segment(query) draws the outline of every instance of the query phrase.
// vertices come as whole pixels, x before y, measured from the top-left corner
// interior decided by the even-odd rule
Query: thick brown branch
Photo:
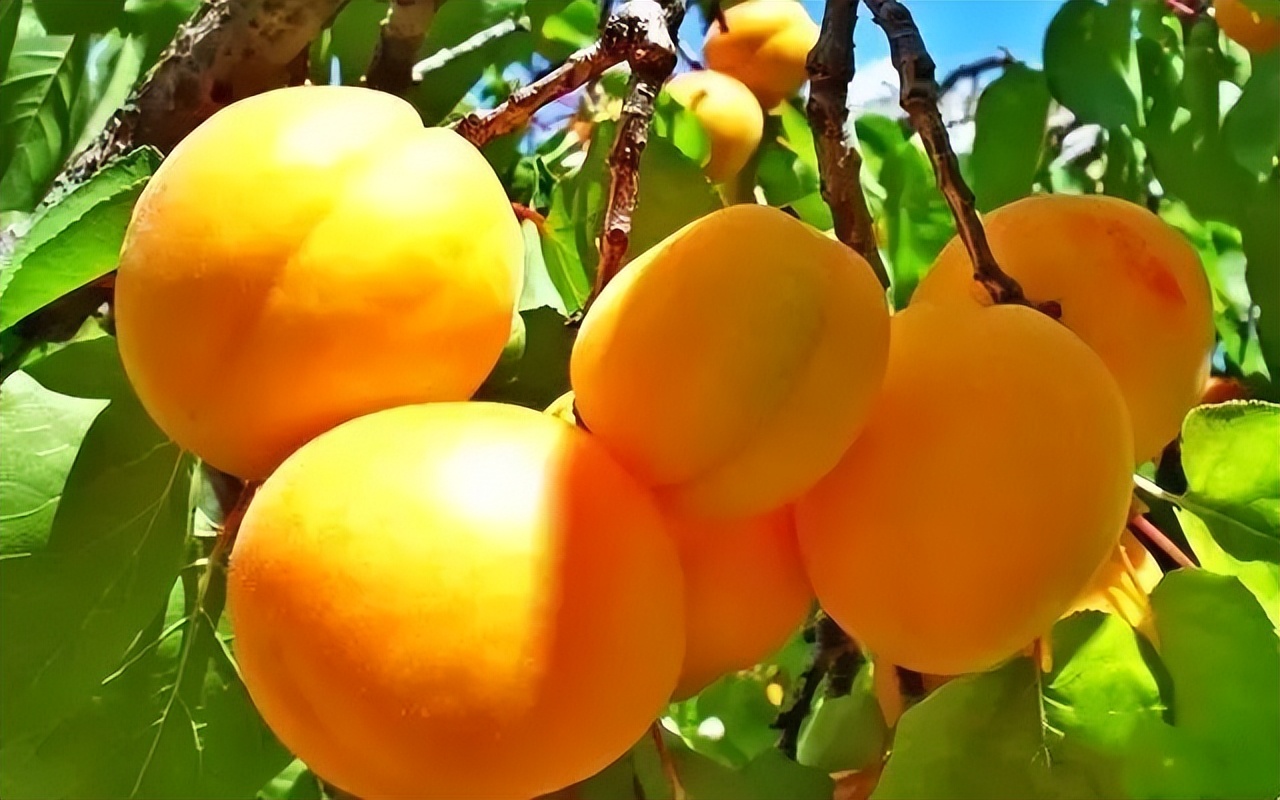
[[[413,68],[430,24],[443,0],[392,0],[390,11],[381,26],[379,39],[362,82],[369,87],[402,97],[413,84]]]
[[[954,217],[959,235],[972,261],[975,280],[983,285],[996,303],[1027,304],[1020,285],[997,265],[974,205],[974,195],[963,179],[938,107],[939,88],[935,78],[935,67],[910,12],[898,0],[866,0],[875,20],[885,33],[889,43],[891,59],[900,77],[900,104],[919,133],[934,168],[937,181]]]
[[[815,643],[813,661],[800,679],[795,698],[788,708],[779,713],[772,727],[781,732],[777,746],[788,757],[795,758],[800,729],[805,718],[809,716],[820,685],[825,677],[827,681],[826,694],[829,698],[849,695],[855,677],[864,660],[861,648],[837,623],[820,610],[805,633],[806,639]]]
[[[819,38],[809,55],[806,63],[811,88],[807,108],[808,119],[815,137],[822,195],[832,213],[836,238],[866,258],[884,288],[889,288],[889,277],[880,256],[870,215],[860,182],[861,158],[851,142],[847,129],[848,116],[847,97],[848,87],[854,76],[853,36],[858,0],[827,0]]]
[[[306,56],[310,43],[348,0],[208,0],[179,32],[146,81],[113,117],[97,140],[76,157],[59,182],[76,183],[88,177],[112,159],[141,145],[152,145],[166,153],[210,115],[233,101],[268,90],[304,81],[306,74]]]

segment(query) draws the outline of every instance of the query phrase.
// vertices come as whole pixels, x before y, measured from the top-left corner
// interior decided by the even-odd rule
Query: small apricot
[[[687,225],[629,263],[601,294],[584,319],[571,356],[570,376],[578,414],[588,429],[628,468],[679,514],[706,517],[750,516],[788,504],[831,468],[858,433],[881,382],[888,351],[888,313],[884,295],[868,264],[851,250],[776,208],[746,204],[726,207]]]
[[[1214,0],[1214,17],[1220,30],[1230,39],[1254,54],[1262,54],[1280,45],[1280,18],[1264,16],[1251,8],[1241,0]]]
[[[684,624],[681,568],[664,519],[648,493],[585,432],[529,408],[478,402],[410,405],[359,417],[313,439],[288,458],[254,497],[233,548],[227,589],[235,652],[251,700],[279,739],[321,777],[362,798],[529,798],[589,777],[623,754],[666,708],[683,659]]]
[[[710,158],[703,170],[712,182],[723,182],[733,177],[744,167],[760,143],[763,131],[764,115],[759,103],[749,89],[738,80],[713,70],[698,70],[679,74],[668,82],[666,89],[673,98],[692,112],[706,131],[710,141]]]
[[[172,439],[221,470],[249,479],[263,478],[296,447],[347,418],[406,403],[468,399],[494,366],[508,338],[523,268],[523,240],[503,187],[478,149],[446,129],[424,129],[413,106],[387,93],[353,87],[315,86],[275,90],[233,103],[210,117],[172,151],[142,193],[128,227],[115,286],[116,325],[123,365],[144,407]]]
[[[723,11],[729,29],[723,31],[718,24],[712,23],[704,43],[704,57],[709,68],[730,75],[743,83],[755,94],[763,108],[770,109],[797,92],[808,79],[806,64],[808,53],[817,42],[819,28],[801,4],[792,0],[748,0]]]
[[[1124,394],[1131,413],[1137,457],[1141,462],[1158,455],[1179,433],[1184,416],[1199,401],[1208,373],[1215,339],[1210,288],[1198,255],[1177,230],[1143,207],[1111,197],[1056,195],[1031,196],[994,210],[983,218],[987,236],[999,266],[1020,283],[1030,300],[1060,302],[1063,323],[1089,345],[1108,366]],[[913,301],[978,303],[981,293],[974,291],[971,262],[958,237],[949,242],[915,292]]]
[[[729,520],[698,520],[669,514],[668,521],[678,546],[685,582],[686,649],[684,662],[674,698],[683,699],[696,694],[723,674],[752,667],[779,649],[803,622],[814,598],[800,559],[790,506],[753,517]]]
[[[883,387],[864,429],[836,467],[796,504],[797,532],[804,563],[820,604],[842,627],[884,661],[919,672],[948,675],[985,670],[1016,653],[1051,627],[1075,600],[1116,543],[1130,507],[1133,438],[1122,394],[1098,357],[1069,330],[1036,311],[1022,306],[977,307],[915,303],[893,317],[889,364]]]

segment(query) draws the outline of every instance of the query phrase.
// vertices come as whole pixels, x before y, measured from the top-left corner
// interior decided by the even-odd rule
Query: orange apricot
[[[711,25],[704,43],[704,56],[708,67],[736,78],[751,90],[765,109],[770,109],[797,92],[808,79],[806,61],[809,52],[817,42],[819,28],[802,5],[792,0],[748,0],[723,11],[729,29],[723,31],[717,23]]]
[[[122,250],[115,292],[116,325],[124,367],[143,405],[170,438],[220,469],[250,479],[263,478],[299,445],[346,419],[405,403],[467,399],[484,380],[507,342],[523,267],[521,232],[499,180],[477,149],[450,130],[424,129],[413,106],[386,93],[352,87],[294,87],[246,98],[216,113],[176,147],[144,190],[133,212]]]
[[[447,798],[528,798],[587,778],[624,753],[666,707],[683,659],[684,619],[680,564],[662,515],[648,493],[583,431],[528,408],[477,402],[404,406],[357,418],[320,435],[288,457],[253,499],[232,552],[227,592],[236,654],[251,699],[279,739],[321,777],[360,797]]]
[[[692,111],[707,133],[710,141],[710,158],[703,171],[713,182],[723,182],[737,174],[749,160],[761,141],[763,131],[764,115],[759,103],[749,89],[738,80],[713,70],[698,70],[679,74],[668,82],[666,89],[675,100]]]
[[[864,429],[838,465],[795,505],[801,553],[818,600],[827,613],[882,660],[920,672],[947,675],[985,670],[1012,656],[1050,628],[1078,596],[1116,543],[1129,511],[1133,438],[1122,394],[1098,357],[1065,327],[1023,306],[977,307],[915,303],[893,317],[889,364],[883,387]]]
[[[814,597],[800,559],[790,506],[744,519],[707,521],[671,515],[667,518],[679,551],[685,582],[686,652],[674,699],[683,699],[696,694],[725,673],[752,667],[779,649],[803,622]]]
[[[1150,211],[1133,203],[1104,196],[1043,195],[1025,198],[995,210],[984,218],[987,236],[1000,267],[1020,282],[1028,297],[1037,302],[1058,301],[1062,308],[1062,322],[1088,344],[1108,366],[1124,394],[1131,413],[1138,461],[1154,457],[1178,434],[1185,415],[1199,401],[1209,369],[1215,339],[1210,288],[1198,256],[1181,234]],[[948,302],[978,303],[985,294],[974,290],[971,263],[959,238],[950,241],[916,290],[913,300],[941,303]]]
[[[888,313],[883,291],[865,261],[853,251],[776,208],[745,204],[719,210],[687,225],[632,261],[603,291],[584,319],[571,356],[570,374],[578,414],[587,428],[626,466],[679,514],[707,517],[751,516],[788,504],[831,468],[859,432],[882,378],[888,350]]]
[[[1254,54],[1262,54],[1280,45],[1280,18],[1263,16],[1240,0],[1213,0],[1214,16],[1219,28],[1226,36]]]

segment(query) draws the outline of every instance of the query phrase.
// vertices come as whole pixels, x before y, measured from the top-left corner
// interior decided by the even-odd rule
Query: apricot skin
[[[1135,453],[1140,462],[1156,456],[1178,434],[1186,413],[1198,403],[1209,371],[1214,334],[1210,288],[1197,254],[1178,232],[1142,206],[1103,196],[1044,195],[1026,198],[992,211],[984,219],[987,236],[1000,267],[1019,281],[1030,299],[1061,303],[1063,323],[1094,349],[1111,370],[1129,405],[1135,437]],[[951,240],[917,288],[912,301],[979,303],[971,275],[971,266],[961,242]]]
[[[236,656],[254,704],[282,742],[322,777],[357,796],[375,798],[528,798],[589,777],[626,751],[666,707],[683,658],[682,580],[677,554],[653,499],[584,432],[533,410],[489,403],[435,403],[386,410],[345,423],[301,447],[268,479],[248,510],[232,553],[228,590]]]
[[[751,90],[765,109],[770,109],[797,92],[807,80],[806,58],[818,39],[819,28],[800,3],[789,0],[749,0],[724,10],[728,31],[722,31],[717,23],[711,25],[704,43],[704,56],[708,67],[736,78]]]
[[[830,469],[857,434],[880,384],[887,356],[888,314],[883,292],[865,261],[847,248],[775,208],[739,204],[706,215],[637,257],[606,287],[585,318],[571,355],[570,376],[580,419],[611,452],[678,514],[700,517],[741,517],[765,512],[790,502]]]
[[[978,308],[917,303],[894,316],[887,376],[865,429],[834,470],[796,504],[797,531],[806,569],[822,608],[880,659],[920,672],[947,675],[985,670],[1013,655],[1049,629],[1078,596],[1117,542],[1129,509],[1132,451],[1130,425],[1122,396],[1100,360],[1064,327],[1031,309],[1015,305]]]
[[[763,131],[764,115],[759,103],[749,89],[739,81],[727,75],[711,70],[699,70],[678,74],[665,85],[668,93],[679,103],[692,111],[707,133],[710,141],[710,158],[703,171],[711,181],[720,182],[730,179],[744,167],[760,143]]]
[[[413,106],[385,93],[351,87],[299,87],[273,91],[237,102],[215,114],[174,149],[139,198],[126,236],[116,283],[116,322],[123,364],[143,405],[170,437],[214,466],[244,478],[263,478],[297,446],[348,418],[405,403],[467,399],[483,381],[507,342],[522,266],[522,239],[504,190],[478,150],[449,130],[424,128]]]
[[[1215,19],[1219,28],[1226,36],[1254,54],[1262,54],[1280,45],[1280,19],[1260,15],[1240,0],[1215,0],[1214,5]]]
[[[686,655],[674,699],[692,697],[724,674],[752,667],[779,649],[803,622],[814,598],[800,559],[791,507],[784,508],[745,519],[706,521],[670,515],[668,521],[678,547],[685,580]]]

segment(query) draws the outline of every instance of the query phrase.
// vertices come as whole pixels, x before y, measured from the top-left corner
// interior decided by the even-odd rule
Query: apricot
[[[1037,311],[1021,306],[973,307],[916,303],[893,317],[888,371],[866,427],[837,466],[796,504],[797,533],[805,566],[821,606],[845,629],[883,661],[925,673],[951,675],[984,670],[1013,655],[1049,629],[1079,595],[1118,540],[1129,511],[1133,437],[1123,397],[1100,359],[1067,329]]]
[[[678,74],[666,84],[667,91],[677,102],[691,110],[706,131],[710,142],[710,158],[703,170],[712,182],[723,182],[733,177],[744,167],[760,143],[763,133],[764,115],[759,103],[749,89],[739,81],[727,75],[711,70],[699,70]]]
[[[559,419],[567,423],[576,425],[577,421],[574,411],[574,393],[569,391],[556,398],[551,404],[547,406],[543,413]]]
[[[686,650],[681,674],[674,696],[677,700],[695,695],[723,674],[752,667],[782,647],[804,620],[814,598],[800,559],[790,506],[752,517],[729,520],[703,520],[669,515],[669,527],[675,536],[685,580]]]
[[[285,460],[252,501],[232,553],[227,592],[237,658],[252,700],[279,739],[321,777],[362,798],[529,798],[590,776],[624,753],[666,707],[683,661],[683,597],[679,560],[660,512],[647,492],[583,431],[533,410],[491,403],[435,403],[389,409],[349,421],[314,439]]]
[[[999,265],[1020,282],[1031,300],[1060,302],[1063,323],[1094,349],[1110,369],[1124,395],[1131,413],[1137,460],[1155,457],[1179,432],[1186,413],[1198,403],[1208,374],[1215,337],[1209,284],[1197,254],[1178,231],[1141,206],[1106,196],[1045,195],[1025,198],[990,212],[984,220],[988,238]],[[975,292],[971,264],[960,240],[952,239],[916,289],[914,301],[979,303],[986,293]]]
[[[705,517],[751,516],[789,503],[831,469],[858,433],[881,382],[887,358],[888,314],[883,292],[866,262],[851,250],[776,208],[746,204],[724,208],[687,225],[630,262],[600,295],[584,319],[569,362],[578,415],[598,440],[678,514]]]
[[[1122,532],[1119,541],[1105,561],[1098,567],[1085,589],[1065,615],[1081,611],[1096,610],[1117,615],[1136,628],[1143,628],[1151,612],[1148,597],[1163,576],[1160,566],[1143,545],[1127,529]]]
[[[1240,0],[1214,0],[1214,17],[1220,30],[1230,39],[1254,54],[1262,54],[1280,45],[1280,18],[1263,16]]]
[[[220,110],[177,146],[150,181],[135,207],[123,246],[115,290],[116,323],[123,365],[146,410],[173,440],[219,469],[251,480],[265,476],[299,445],[346,419],[399,404],[468,399],[494,366],[508,338],[523,268],[521,233],[501,184],[478,150],[448,129],[424,129],[412,105],[385,93],[352,87],[295,87],[253,96]]]
[[[789,0],[750,0],[723,10],[728,29],[723,31],[717,23],[711,25],[704,43],[704,57],[708,67],[738,79],[751,90],[765,109],[770,109],[797,92],[808,79],[806,61],[809,52],[817,42],[819,28],[800,3]]]

